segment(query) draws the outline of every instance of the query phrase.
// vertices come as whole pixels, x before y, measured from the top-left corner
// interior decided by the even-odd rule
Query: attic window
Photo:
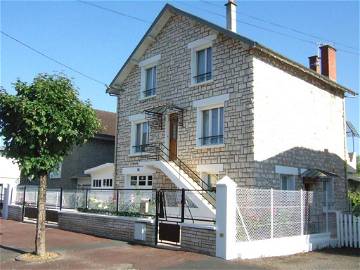
[[[213,48],[213,42],[216,38],[216,35],[211,35],[202,39],[194,41],[188,44],[188,46],[191,50],[191,85],[195,85],[207,82],[212,80],[213,74],[212,70],[213,68],[212,64]]]
[[[139,63],[139,66],[141,70],[141,78],[140,95],[140,99],[144,99],[152,97],[156,95],[157,85],[157,67],[158,63],[161,58],[161,55],[157,55],[150,58],[146,59]]]

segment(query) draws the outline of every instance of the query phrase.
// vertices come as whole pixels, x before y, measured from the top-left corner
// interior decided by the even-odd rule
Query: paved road
[[[352,249],[340,250],[330,250],[297,255],[286,257],[271,258],[258,260],[246,260],[226,261],[204,255],[176,250],[169,250],[129,244],[124,242],[100,238],[83,234],[68,232],[53,228],[47,228],[47,246],[49,251],[61,252],[62,258],[46,263],[27,263],[14,261],[14,257],[24,252],[29,252],[33,250],[35,228],[34,224],[29,224],[3,220],[0,219],[1,236],[0,255],[0,269],[81,269],[150,269],[247,269],[251,270],[270,269],[290,270],[295,269],[355,269],[360,270],[360,257],[359,250]]]

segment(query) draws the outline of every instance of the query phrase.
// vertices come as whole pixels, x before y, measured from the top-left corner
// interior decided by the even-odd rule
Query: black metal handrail
[[[210,80],[212,77],[212,72],[208,72],[206,73],[200,74],[193,76],[193,77],[197,83],[202,82],[208,80]]]
[[[187,165],[181,160],[177,157],[176,156],[176,160],[172,160],[175,164],[195,181],[203,189],[200,191],[198,191],[204,199],[205,199],[215,208],[215,204],[216,198],[212,192],[216,190],[215,189],[209,185],[195,172]],[[171,166],[171,164],[169,161],[170,155],[170,151],[164,144],[160,143],[158,144],[150,144],[146,145],[147,152],[152,153],[154,153],[154,149],[155,151],[156,157],[154,157],[158,160],[162,159],[166,162]],[[210,201],[202,192],[205,192],[211,199]],[[163,150],[165,149],[166,151]]]
[[[148,97],[153,96],[156,94],[156,88],[149,88],[151,89],[147,89],[143,91],[144,97]]]

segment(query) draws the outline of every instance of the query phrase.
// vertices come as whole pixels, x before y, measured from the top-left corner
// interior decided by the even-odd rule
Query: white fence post
[[[217,183],[216,188],[216,256],[223,258],[227,260],[237,258],[236,247],[236,226],[237,222],[236,217],[236,207],[237,203],[236,196],[236,190],[237,186],[236,183],[227,176],[226,176]]]
[[[273,190],[272,187],[270,191],[271,207],[271,238],[273,238],[274,234],[274,208],[273,194]]]
[[[337,241],[337,247],[341,247],[341,242],[340,227],[341,226],[340,223],[341,225],[340,220],[340,215],[341,215],[339,211],[336,211],[336,225],[337,233],[336,231]]]
[[[304,209],[303,194],[303,189],[301,189],[300,192],[300,205],[301,209],[300,213],[301,217],[301,235],[304,235]]]

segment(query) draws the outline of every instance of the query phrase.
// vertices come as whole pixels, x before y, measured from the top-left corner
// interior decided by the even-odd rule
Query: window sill
[[[201,149],[216,148],[221,148],[225,147],[225,144],[214,144],[212,145],[198,145],[194,148],[197,149]]]
[[[202,82],[198,83],[191,83],[189,87],[193,87],[202,86],[204,85],[213,83],[215,81],[212,79]]]
[[[131,157],[146,156],[151,154],[147,152],[141,152],[139,153],[131,153],[127,156]]]
[[[156,95],[151,95],[153,96],[142,97],[138,100],[142,101],[145,101],[156,97]]]

